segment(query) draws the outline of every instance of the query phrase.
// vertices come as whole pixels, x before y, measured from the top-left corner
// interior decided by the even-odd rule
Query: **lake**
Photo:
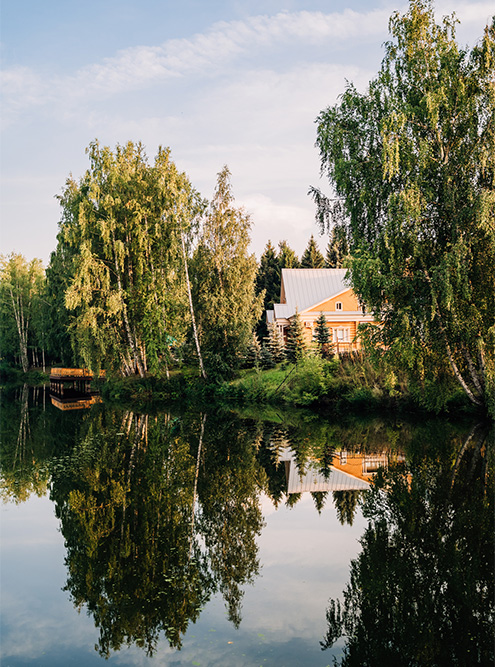
[[[146,414],[93,401],[52,401],[47,391],[24,388],[2,392],[1,419],[1,643],[3,667],[26,665],[190,665],[267,666],[390,665],[494,665],[494,432],[490,424],[452,423],[438,419],[413,422],[353,417],[327,419],[299,411],[162,408]]]

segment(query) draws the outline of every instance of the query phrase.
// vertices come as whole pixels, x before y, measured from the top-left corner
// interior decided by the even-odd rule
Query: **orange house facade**
[[[375,321],[372,316],[366,312],[346,280],[347,269],[282,269],[280,304],[274,304],[273,310],[267,311],[267,323],[273,322],[286,339],[287,330],[297,311],[303,325],[308,343],[312,342],[317,320],[323,312],[329,329],[335,352],[357,351],[361,347],[358,332],[358,325]]]

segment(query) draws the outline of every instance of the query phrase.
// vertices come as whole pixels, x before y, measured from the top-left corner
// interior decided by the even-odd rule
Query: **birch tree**
[[[73,276],[65,295],[65,305],[72,313],[72,334],[84,363],[92,367],[102,365],[118,366],[126,374],[138,373],[142,378],[149,368],[155,370],[166,364],[170,339],[183,340],[188,326],[187,299],[182,243],[182,237],[190,233],[193,220],[201,210],[202,202],[185,175],[179,172],[170,157],[169,149],[159,149],[153,165],[149,164],[143,145],[130,142],[113,150],[94,141],[88,148],[90,167],[78,183],[70,176],[60,199],[63,211],[58,243],[73,249]]]
[[[360,299],[382,324],[369,332],[369,339],[387,349],[422,382],[449,369],[474,405],[487,405],[495,415],[495,186],[495,20],[486,26],[483,38],[472,50],[460,48],[455,39],[455,17],[445,17],[439,26],[435,21],[432,3],[426,0],[412,0],[406,14],[393,13],[390,22],[391,39],[386,45],[381,70],[363,94],[350,83],[337,104],[324,110],[317,119],[317,140],[322,172],[328,176],[336,194],[333,201],[313,190],[320,222],[327,228],[335,224],[344,224],[350,244],[352,287]]]
[[[44,284],[44,273],[41,260],[35,259],[29,262],[20,254],[12,253],[7,256],[0,256],[0,299],[2,346],[2,356],[9,355],[13,358],[17,357],[24,372],[29,371],[29,362],[28,351],[30,343],[34,336],[33,324],[35,308],[40,306],[39,300]]]
[[[255,282],[257,266],[255,256],[248,253],[250,219],[243,209],[234,206],[229,169],[225,166],[219,174],[215,193],[206,213],[194,257],[193,299],[195,306],[200,340],[210,372],[218,374],[227,374],[242,361],[252,340],[253,330],[261,314],[264,293],[255,295]]]

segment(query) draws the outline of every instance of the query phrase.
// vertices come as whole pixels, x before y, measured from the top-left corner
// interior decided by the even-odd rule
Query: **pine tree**
[[[331,353],[331,335],[327,325],[326,319],[322,311],[316,321],[316,325],[314,333],[314,339],[317,345],[318,351],[321,357],[325,359],[330,357]]]
[[[297,309],[290,323],[288,330],[286,349],[287,359],[295,364],[302,359],[307,348],[303,326]]]
[[[302,256],[301,261],[301,268],[323,268],[325,264],[325,260],[323,256],[319,250],[315,239],[312,234],[308,244],[308,245]]]

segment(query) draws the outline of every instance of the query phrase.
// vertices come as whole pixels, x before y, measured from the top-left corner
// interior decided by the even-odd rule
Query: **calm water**
[[[440,420],[417,424],[354,420],[345,423],[274,411],[265,415],[165,410],[147,415],[97,404],[81,409],[60,409],[44,393],[25,390],[2,396],[1,631],[2,665],[90,665],[108,662],[123,665],[325,666],[332,664],[359,665],[493,665],[494,608],[494,435],[487,424],[454,425]]]

